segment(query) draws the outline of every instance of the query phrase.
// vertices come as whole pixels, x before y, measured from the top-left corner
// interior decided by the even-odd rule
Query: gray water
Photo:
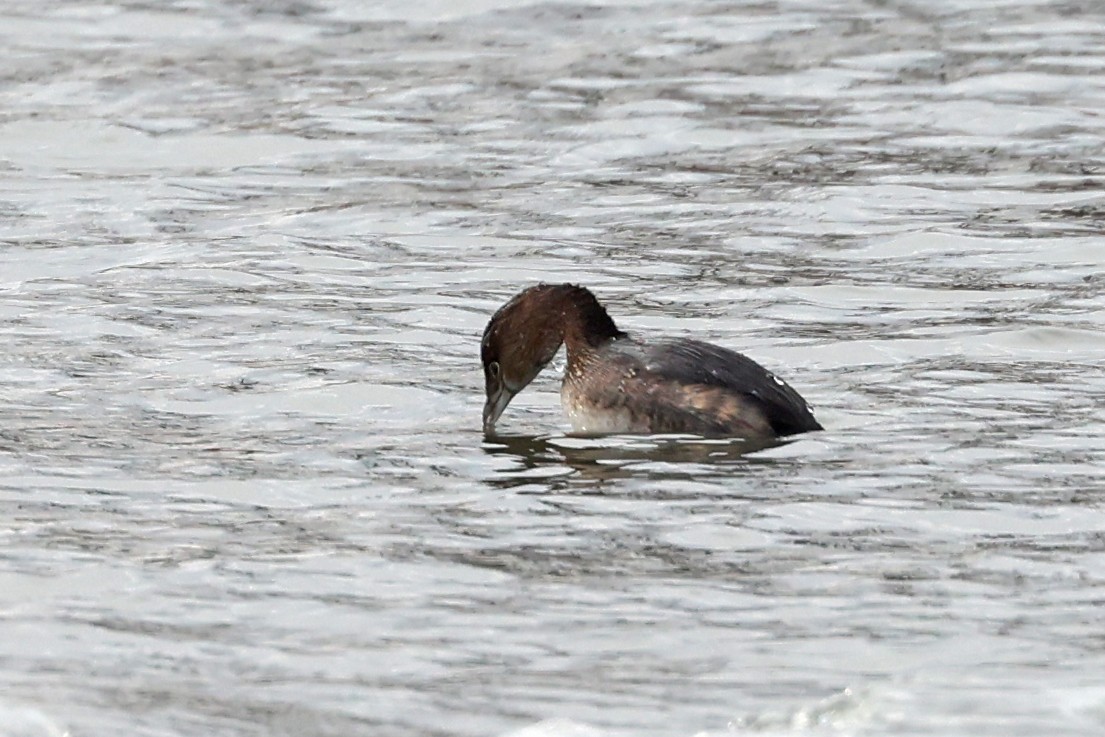
[[[0,735],[691,737],[695,735],[1095,735],[1105,730],[1105,241],[1105,18],[1094,3],[974,0],[528,4],[491,0],[86,3],[22,0],[0,6],[0,719]],[[669,438],[571,438],[551,370],[514,401],[493,441],[480,434],[479,336],[490,313],[520,288],[543,279],[591,286],[623,327],[647,334],[692,335],[743,351],[785,377],[809,399],[827,430],[757,454],[728,443]]]

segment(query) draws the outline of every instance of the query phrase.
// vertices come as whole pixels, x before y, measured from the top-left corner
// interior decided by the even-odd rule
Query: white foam
[[[539,722],[505,734],[503,737],[616,737],[614,733],[585,724],[562,718],[554,718]]]
[[[34,708],[4,703],[0,703],[0,737],[69,737],[69,731],[61,727],[40,711]]]

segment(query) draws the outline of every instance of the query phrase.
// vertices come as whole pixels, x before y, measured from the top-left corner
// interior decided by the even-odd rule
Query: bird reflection
[[[522,435],[496,435],[484,442],[483,447],[487,454],[515,459],[516,463],[498,472],[486,481],[498,488],[516,488],[522,486],[539,486],[541,491],[571,492],[573,486],[579,485],[579,493],[594,492],[594,483],[631,478],[650,480],[701,480],[706,477],[730,474],[735,469],[758,461],[750,456],[758,451],[787,444],[789,440],[706,439],[698,436],[614,436],[590,437],[571,435],[542,436]]]

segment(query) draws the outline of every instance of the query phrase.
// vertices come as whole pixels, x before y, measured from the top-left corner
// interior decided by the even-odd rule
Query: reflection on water
[[[720,735],[728,732],[938,735],[1099,735],[1105,725],[1101,623],[1105,405],[1105,261],[1100,240],[1105,16],[1092,4],[1009,1],[712,3],[285,2],[89,4],[16,0],[1,7],[0,134],[0,512],[0,734],[257,735]],[[741,351],[797,383],[828,430],[769,447],[691,438],[566,436],[553,371],[513,403],[505,437],[481,434],[478,338],[492,311],[529,282],[586,283],[628,330],[704,339]]]
[[[508,489],[531,485],[535,480],[543,488],[553,492],[602,493],[606,481],[633,478],[655,482],[669,480],[688,480],[739,473],[739,465],[750,462],[749,455],[762,450],[786,444],[794,440],[777,440],[709,439],[692,436],[609,436],[605,437],[498,435],[484,443],[484,452],[516,460],[515,469],[499,469],[486,481],[495,488]],[[663,486],[654,491],[663,496]]]

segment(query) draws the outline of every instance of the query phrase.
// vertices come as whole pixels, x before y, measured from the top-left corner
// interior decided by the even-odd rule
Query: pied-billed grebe
[[[485,330],[481,347],[487,397],[483,412],[484,433],[489,433],[515,394],[527,386],[555,355],[562,343],[567,345],[567,367],[562,386],[562,403],[575,431],[588,434],[615,433],[679,433],[765,439],[822,429],[802,397],[783,381],[747,357],[727,349],[699,341],[685,339],[652,341],[637,339],[619,329],[589,289],[569,284],[539,284],[521,292],[495,312]]]

